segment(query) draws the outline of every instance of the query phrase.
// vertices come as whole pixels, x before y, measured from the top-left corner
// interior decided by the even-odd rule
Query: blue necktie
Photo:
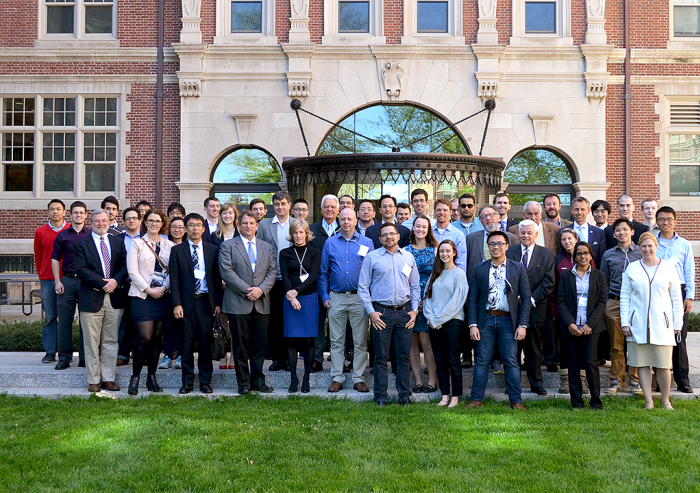
[[[251,267],[253,267],[256,263],[256,257],[255,252],[253,249],[253,242],[249,242],[247,251],[251,263]]]
[[[522,257],[522,263],[525,267],[527,270],[529,255],[529,251],[530,250],[526,249],[523,256]]]
[[[198,246],[197,244],[192,244],[193,248],[192,259],[195,272],[199,269],[199,262],[197,250]],[[199,279],[195,276],[195,294],[199,292],[201,289],[201,280]]]

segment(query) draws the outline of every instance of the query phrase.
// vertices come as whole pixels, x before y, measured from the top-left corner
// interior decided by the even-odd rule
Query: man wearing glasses
[[[499,214],[493,205],[486,205],[481,208],[478,215],[482,228],[467,235],[467,278],[470,279],[475,267],[480,263],[490,258],[490,254],[487,246],[487,237],[490,232],[498,230]],[[505,232],[509,245],[518,245],[519,241],[516,235],[509,232]],[[465,201],[460,200],[460,205]]]
[[[309,207],[308,203],[305,199],[296,199],[293,203],[291,213],[294,218],[306,221],[309,213]]]
[[[484,228],[480,221],[476,219],[476,199],[474,195],[466,193],[459,197],[459,218],[451,223],[451,224],[464,233],[465,237],[474,232],[483,231]]]
[[[119,329],[119,348],[117,362],[117,366],[123,366],[129,363],[135,339],[135,325],[131,313],[131,303],[126,303]],[[122,215],[125,229],[123,236],[125,248],[127,253],[133,240],[141,237],[141,215],[136,207],[129,207],[124,210]],[[128,278],[125,284],[125,290],[128,294],[130,287],[130,281]]]
[[[488,234],[488,247],[491,259],[478,265],[470,278],[468,302],[468,322],[471,340],[477,341],[476,357],[470,401],[465,407],[482,407],[489,373],[489,365],[496,345],[498,346],[505,369],[506,390],[510,400],[511,409],[527,410],[522,403],[520,377],[520,367],[517,360],[518,342],[526,337],[531,304],[521,300],[531,300],[531,292],[526,270],[522,263],[505,259],[508,248],[508,238],[504,231],[493,231]]]

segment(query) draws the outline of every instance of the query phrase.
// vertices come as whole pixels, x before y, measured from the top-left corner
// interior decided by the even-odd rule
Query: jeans
[[[387,361],[392,335],[394,336],[397,360],[396,385],[400,402],[408,402],[411,394],[410,383],[410,366],[409,359],[413,330],[405,327],[410,318],[406,307],[398,310],[380,308],[375,304],[374,309],[379,312],[386,326],[382,331],[372,327],[374,349],[375,353],[374,368],[374,397],[376,402],[388,400],[388,372]]]
[[[62,283],[64,287],[64,294],[57,296],[58,316],[58,354],[59,360],[71,361],[73,354],[73,322],[78,301],[78,297],[80,286],[80,280],[65,275],[62,279]],[[79,353],[79,361],[85,361],[82,326],[79,330],[80,334]]]
[[[483,402],[489,374],[489,365],[496,345],[498,346],[505,373],[506,388],[511,404],[522,403],[520,373],[517,351],[517,342],[514,338],[514,334],[510,315],[502,316],[487,315],[484,328],[480,328],[480,339],[477,343],[475,364],[473,372],[473,383],[470,397],[472,401]]]
[[[40,280],[40,297],[45,318],[45,322],[42,331],[42,341],[44,349],[47,355],[55,356],[57,351],[58,329],[57,316],[58,318],[57,297],[55,290],[55,282],[52,280]]]

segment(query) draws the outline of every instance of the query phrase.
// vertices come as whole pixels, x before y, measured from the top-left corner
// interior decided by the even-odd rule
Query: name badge
[[[306,273],[299,276],[300,277],[300,281],[303,283],[308,279],[309,275],[310,274]]]
[[[205,273],[203,270],[199,269],[195,269],[194,274],[195,278],[199,280],[203,280],[205,277]]]
[[[587,297],[580,297],[579,299],[578,306],[583,307],[587,307]]]
[[[369,250],[368,251],[368,246],[362,245],[361,245],[359,249],[358,254],[359,256],[364,257],[366,256]]]
[[[403,265],[405,266],[402,269],[402,273],[407,277],[409,277],[411,273],[412,269],[411,266],[407,265]]]

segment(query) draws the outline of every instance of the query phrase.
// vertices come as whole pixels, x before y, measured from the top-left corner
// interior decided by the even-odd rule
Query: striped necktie
[[[110,278],[111,268],[111,261],[108,248],[105,242],[104,237],[100,237],[100,245],[104,266],[104,270],[105,278],[108,279]]]
[[[199,270],[198,248],[198,244],[192,244],[193,250],[192,256],[193,266],[195,271]],[[195,294],[201,290],[201,280],[195,276]]]

